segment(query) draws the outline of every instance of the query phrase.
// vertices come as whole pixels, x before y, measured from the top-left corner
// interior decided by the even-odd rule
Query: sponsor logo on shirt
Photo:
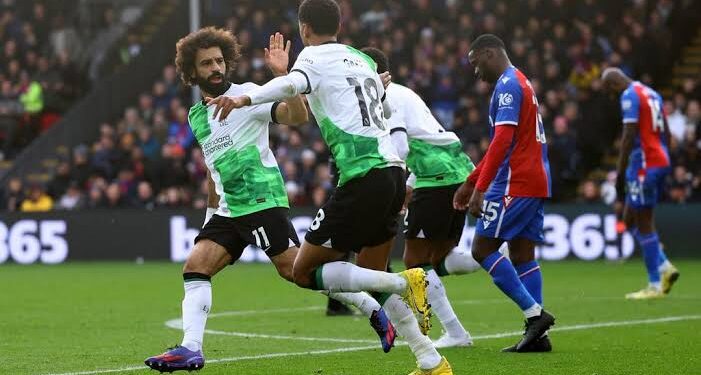
[[[622,108],[623,110],[627,110],[632,108],[632,101],[629,99],[627,99],[622,101]]]
[[[509,93],[500,93],[499,96],[498,105],[500,108],[503,107],[510,107],[513,102],[513,96]]]
[[[233,142],[228,134],[224,136],[215,139],[205,143],[202,147],[203,151],[203,155],[206,157],[217,151],[228,148],[233,146]]]
[[[354,68],[365,67],[365,66],[362,60],[353,58],[344,58],[343,61],[345,65],[349,68]]]

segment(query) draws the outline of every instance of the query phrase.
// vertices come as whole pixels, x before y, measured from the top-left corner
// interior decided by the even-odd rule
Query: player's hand
[[[382,83],[385,89],[387,89],[387,88],[391,82],[392,77],[390,73],[388,72],[383,72],[385,73],[381,73],[380,76]]]
[[[625,222],[623,219],[625,209],[625,205],[624,201],[620,200],[616,200],[613,205],[615,216],[617,220],[616,223],[616,231],[619,235],[626,231],[627,227]]]
[[[289,40],[285,43],[283,35],[278,32],[270,36],[269,48],[265,48],[265,63],[275,76],[279,76],[286,75],[289,62],[289,52],[291,48],[291,43]]]
[[[455,193],[453,199],[453,205],[454,209],[461,211],[466,211],[468,207],[469,200],[472,194],[473,194],[474,186],[470,183],[466,181],[461,185]]]
[[[233,109],[241,108],[245,106],[250,105],[250,98],[247,96],[230,97],[228,96],[219,96],[215,98],[206,97],[204,100],[207,106],[215,106],[212,118],[216,120],[221,121],[227,117]]]
[[[480,192],[479,190],[475,189],[473,192],[468,205],[468,210],[471,215],[476,218],[482,217],[483,212],[482,210],[484,198],[484,192]]]

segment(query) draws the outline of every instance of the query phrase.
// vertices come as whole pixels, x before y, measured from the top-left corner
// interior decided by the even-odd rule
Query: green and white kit
[[[268,126],[273,120],[276,103],[257,105],[234,110],[222,121],[213,119],[214,106],[209,107],[200,102],[191,107],[189,114],[189,123],[194,135],[201,147],[209,170],[215,185],[216,192],[220,197],[217,215],[227,217],[237,217],[275,207],[290,208],[283,180],[275,158],[269,147],[269,133]],[[245,83],[240,85],[232,84],[223,96],[238,96],[259,86],[253,83]]]
[[[416,188],[448,186],[463,183],[475,167],[469,158],[462,150],[462,145],[459,139],[453,132],[447,131],[436,120],[429,109],[420,97],[407,87],[391,82],[387,90],[387,99],[392,110],[392,114],[388,121],[391,131],[406,131],[409,145],[409,151],[406,161],[408,168],[411,173],[409,184]]]
[[[385,92],[381,81],[376,71],[376,64],[370,57],[352,47],[337,43],[330,43],[317,46],[308,46],[300,53],[290,73],[298,72],[306,76],[307,86],[306,94],[311,109],[319,125],[323,137],[330,149],[340,173],[339,187],[353,179],[364,176],[372,169],[393,166],[404,166],[392,144],[387,123],[384,118],[382,102]]]

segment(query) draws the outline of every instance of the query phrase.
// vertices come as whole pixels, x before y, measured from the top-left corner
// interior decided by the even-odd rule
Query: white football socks
[[[453,248],[444,259],[443,264],[446,271],[452,275],[456,275],[472,273],[481,269],[481,265],[472,257],[471,252]]]
[[[185,295],[182,304],[182,317],[184,336],[181,345],[192,351],[199,351],[202,347],[204,333],[207,317],[211,308],[212,299],[211,282],[203,280],[194,280],[184,282]]]
[[[365,292],[358,292],[354,293],[350,292],[338,292],[320,291],[324,294],[338,301],[355,306],[367,317],[371,317],[373,311],[378,311],[381,307],[375,299]]]
[[[425,370],[437,367],[440,363],[441,357],[434,347],[431,340],[426,336],[422,334],[418,326],[418,323],[413,313],[403,300],[396,294],[392,294],[385,302],[383,306],[386,313],[394,325],[398,334],[406,340],[410,349],[415,356],[418,364],[420,368]]]
[[[658,266],[658,270],[660,273],[664,273],[664,272],[671,267],[671,262],[670,262],[667,260],[666,259],[663,263]]]
[[[540,315],[542,311],[542,307],[536,303],[534,305],[523,311],[524,314],[527,319],[530,318],[540,316]]]
[[[462,338],[468,335],[464,328],[458,319],[447,297],[445,289],[440,279],[435,270],[431,269],[426,272],[427,279],[429,284],[428,291],[428,301],[431,306],[432,310],[438,318],[445,331],[449,336],[457,338]]]
[[[405,279],[397,274],[363,268],[347,262],[336,261],[324,264],[322,270],[322,275],[323,289],[335,292],[352,292],[369,291],[402,294],[406,289],[407,285]]]

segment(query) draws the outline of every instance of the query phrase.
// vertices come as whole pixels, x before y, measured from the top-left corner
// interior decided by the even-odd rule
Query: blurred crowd
[[[610,203],[615,197],[615,162],[621,123],[618,99],[604,93],[599,79],[602,69],[617,65],[633,77],[660,89],[671,78],[671,53],[680,49],[673,36],[683,32],[696,33],[696,25],[686,31],[685,1],[657,0],[632,0],[616,2],[599,0],[568,1],[564,0],[495,1],[479,0],[341,0],[342,18],[341,42],[359,47],[370,45],[383,49],[389,55],[393,80],[414,89],[427,103],[439,121],[462,139],[466,153],[476,162],[481,159],[489,143],[487,109],[492,87],[475,79],[466,57],[472,39],[483,32],[495,33],[503,38],[513,63],[528,75],[537,93],[548,140],[555,202]],[[47,186],[23,186],[20,180],[10,182],[0,203],[12,210],[134,207],[151,209],[159,207],[205,207],[207,192],[203,158],[186,122],[191,93],[178,82],[173,66],[166,66],[160,79],[113,123],[100,125],[100,137],[94,144],[75,147],[71,159],[62,162],[53,181]],[[293,56],[303,48],[297,32],[296,3],[278,2],[276,6],[249,1],[206,0],[205,23],[228,27],[237,35],[245,53],[231,77],[233,82],[252,81],[261,84],[271,78],[262,58],[270,34],[279,31],[293,41]],[[323,203],[333,188],[328,167],[329,154],[314,123],[299,127],[271,125],[271,146],[278,160],[292,205],[319,205]],[[663,199],[674,202],[701,201],[699,150],[701,146],[701,81],[688,79],[664,100],[672,136],[671,152],[674,166]]]
[[[84,76],[75,63],[80,52],[81,40],[70,16],[77,1],[41,2],[2,0],[0,4],[0,110],[0,160],[11,158],[28,143],[44,130],[48,129],[85,89]]]

